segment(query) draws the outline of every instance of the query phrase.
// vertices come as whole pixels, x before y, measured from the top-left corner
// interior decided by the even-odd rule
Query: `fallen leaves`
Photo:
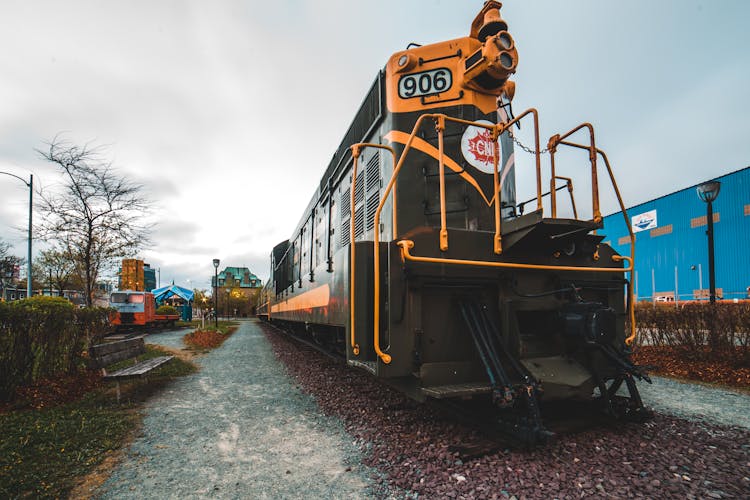
[[[184,342],[191,347],[201,349],[212,349],[221,345],[228,336],[216,330],[202,330],[198,329],[184,336]]]
[[[720,358],[711,358],[705,353],[697,353],[694,348],[687,352],[685,347],[659,346],[638,346],[633,355],[633,360],[637,365],[654,367],[650,372],[658,375],[707,383],[718,384],[741,388],[750,389],[750,366],[742,366],[735,361],[738,357],[727,356]]]

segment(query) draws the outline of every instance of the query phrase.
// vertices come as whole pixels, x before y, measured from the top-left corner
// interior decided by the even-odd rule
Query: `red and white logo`
[[[499,147],[499,143],[491,141],[491,135],[490,130],[481,127],[473,126],[468,126],[461,139],[461,150],[464,157],[468,163],[484,173],[488,174],[492,174],[494,170],[494,157],[495,147]],[[493,125],[490,121],[481,120],[477,122],[482,124]],[[499,153],[498,160],[499,162],[502,158]],[[503,168],[500,164],[498,168]]]

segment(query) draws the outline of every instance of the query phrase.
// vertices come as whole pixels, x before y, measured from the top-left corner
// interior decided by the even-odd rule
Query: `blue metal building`
[[[707,205],[698,196],[695,185],[627,209],[627,214],[631,221],[635,237],[635,271],[632,277],[636,296],[641,300],[673,301],[675,297],[679,300],[707,299],[709,284],[707,224]],[[750,166],[716,178],[721,184],[719,195],[713,203],[715,258],[715,273],[717,298],[730,299],[741,299],[750,297]],[[621,211],[604,217],[604,241],[621,254],[630,255],[630,237]]]

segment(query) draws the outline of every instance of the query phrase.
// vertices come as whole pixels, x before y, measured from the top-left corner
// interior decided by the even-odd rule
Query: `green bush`
[[[76,309],[72,303],[61,297],[34,296],[30,298],[9,303],[0,303],[0,401],[10,400],[19,385],[29,384],[44,378],[74,371],[81,360],[81,355],[91,342],[95,342],[108,330],[110,309],[101,308]]]
[[[158,307],[156,311],[156,314],[163,315],[171,315],[178,314],[178,310],[174,307],[169,305],[163,305],[159,307]]]

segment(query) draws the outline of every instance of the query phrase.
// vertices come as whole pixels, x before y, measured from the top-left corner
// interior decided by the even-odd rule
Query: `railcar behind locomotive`
[[[392,55],[370,89],[290,239],[279,243],[271,253],[271,278],[262,292],[258,316],[299,332],[417,399],[476,398],[490,400],[514,418],[513,430],[532,443],[547,436],[540,410],[542,401],[595,401],[609,415],[634,418],[645,413],[634,379],[648,377],[628,359],[634,334],[632,286],[626,277],[633,267],[633,256],[619,256],[604,240],[599,202],[599,175],[606,172],[628,221],[606,154],[596,147],[593,127],[586,123],[548,139],[549,165],[542,168],[537,111],[533,108],[513,116],[510,105],[516,88],[510,78],[519,63],[515,41],[500,14],[501,3],[489,0],[474,19],[467,37],[421,46],[412,45]],[[522,123],[533,128],[535,145],[530,148],[535,179],[534,211],[517,201],[513,129]],[[556,159],[562,147],[583,152],[591,199],[591,218],[578,217],[571,178],[562,176]],[[573,217],[558,216],[558,190],[569,190]],[[572,141],[575,134],[585,137],[582,143]]]

